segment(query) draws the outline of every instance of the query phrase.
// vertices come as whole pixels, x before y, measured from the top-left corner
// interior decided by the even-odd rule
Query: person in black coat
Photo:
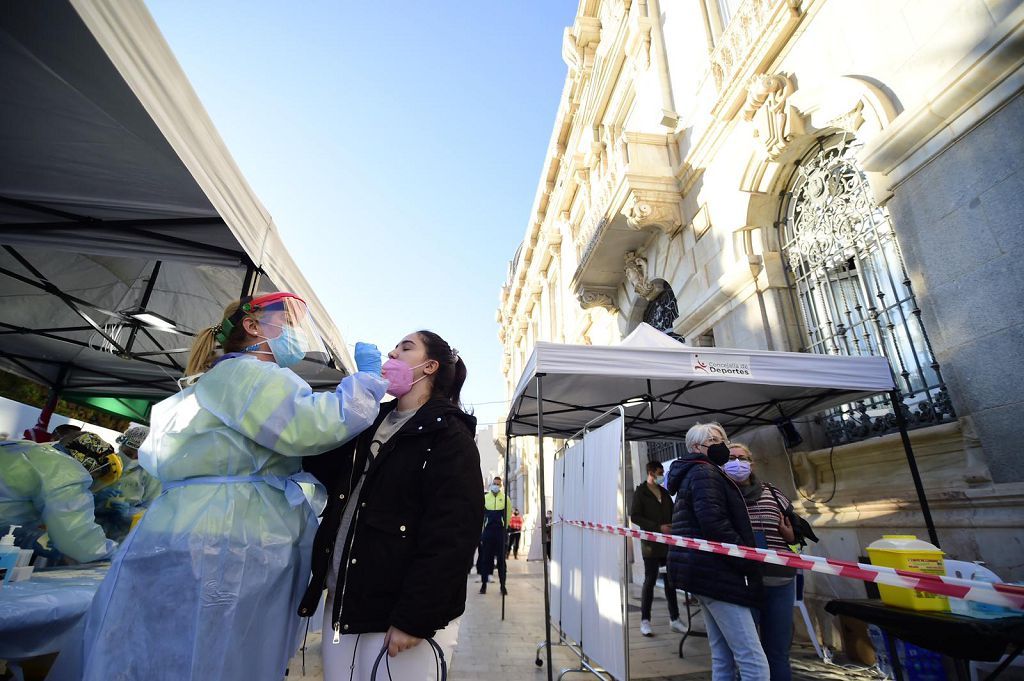
[[[642,529],[650,532],[671,533],[672,501],[668,492],[664,487],[664,468],[660,462],[650,460],[647,464],[647,479],[635,489],[630,507],[630,521]],[[666,564],[669,545],[643,540],[641,546],[645,572],[645,578],[641,594],[641,635],[653,636],[650,622],[654,590],[661,566]],[[665,576],[664,587],[670,618],[670,629],[679,633],[685,633],[686,629],[680,621],[676,591],[669,575]]]
[[[760,602],[762,590],[759,563],[740,558],[671,546],[668,558],[668,567],[673,584],[697,596],[703,609],[712,656],[712,681],[733,681],[737,667],[744,681],[769,681],[769,666],[758,636],[751,608]],[[672,519],[672,533],[680,536],[755,547],[755,539],[743,496],[735,483],[719,468],[728,461],[729,452],[725,430],[717,423],[703,424],[697,423],[686,434],[686,445],[691,457],[674,461],[670,468],[667,490],[676,496]]]
[[[306,618],[314,613],[325,587],[328,592],[328,606],[324,612],[324,679],[369,678],[382,646],[387,646],[391,679],[411,678],[417,670],[436,667],[437,656],[454,643],[443,629],[465,611],[466,578],[484,517],[480,501],[480,460],[474,437],[476,420],[459,408],[459,394],[466,375],[465,364],[442,338],[425,330],[403,337],[383,367],[383,377],[389,381],[388,392],[399,399],[383,404],[376,422],[356,439],[331,452],[307,461],[305,467],[328,487],[329,500],[314,542],[312,577],[298,613]]]

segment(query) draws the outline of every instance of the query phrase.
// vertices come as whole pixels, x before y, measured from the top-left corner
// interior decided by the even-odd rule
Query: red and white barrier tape
[[[939,595],[986,603],[1024,611],[1024,586],[999,583],[988,583],[952,577],[927,574],[808,555],[803,555],[782,551],[755,548],[686,537],[645,531],[586,521],[563,520],[569,525],[663,544],[818,572],[826,574],[918,590]]]

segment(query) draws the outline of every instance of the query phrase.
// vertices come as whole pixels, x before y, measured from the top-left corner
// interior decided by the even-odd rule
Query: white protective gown
[[[163,490],[123,544],[90,609],[85,627],[82,678],[95,681],[138,680],[253,681],[282,679],[298,640],[297,606],[309,579],[311,546],[325,494],[309,474],[301,473],[300,457],[322,453],[355,436],[373,422],[387,383],[378,376],[362,372],[345,378],[334,393],[315,393],[292,371],[246,356],[221,361],[189,388],[153,407],[150,435],[140,451],[140,464],[163,483]]]

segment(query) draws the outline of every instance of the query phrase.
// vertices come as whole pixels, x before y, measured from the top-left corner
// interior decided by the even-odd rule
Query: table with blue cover
[[[999,676],[1024,649],[1024,617],[1017,616],[992,619],[978,619],[948,612],[916,611],[888,605],[877,599],[838,599],[827,602],[825,611],[836,616],[845,615],[877,626],[896,638],[957,660],[957,671],[961,678],[970,678],[966,662],[970,660],[995,662],[1008,655],[985,680],[990,680]]]
[[[16,661],[59,651],[66,640],[87,611],[109,566],[109,562],[96,565],[65,567],[36,571],[30,580],[3,585],[0,589],[0,659]]]

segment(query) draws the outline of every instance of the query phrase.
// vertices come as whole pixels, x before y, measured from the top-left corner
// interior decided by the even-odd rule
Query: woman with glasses
[[[769,681],[769,666],[757,632],[752,610],[761,604],[762,582],[758,563],[735,557],[671,546],[668,558],[668,569],[674,585],[696,595],[703,609],[712,656],[712,681],[733,681],[738,670],[744,681]],[[754,532],[740,488],[720,468],[728,462],[730,452],[725,431],[718,423],[696,423],[686,433],[686,447],[692,456],[675,460],[669,470],[667,491],[676,496],[672,519],[672,533],[676,535],[753,547],[755,543]]]
[[[745,500],[758,547],[789,552],[789,544],[795,541],[793,527],[783,510],[791,505],[790,500],[775,487],[760,480],[754,473],[752,455],[748,447],[739,443],[729,443],[729,459],[723,466],[724,473],[739,486]],[[762,570],[764,588],[761,602],[754,612],[760,631],[760,638],[770,667],[771,681],[791,681],[789,654],[792,638],[796,570],[790,567],[764,564]]]

